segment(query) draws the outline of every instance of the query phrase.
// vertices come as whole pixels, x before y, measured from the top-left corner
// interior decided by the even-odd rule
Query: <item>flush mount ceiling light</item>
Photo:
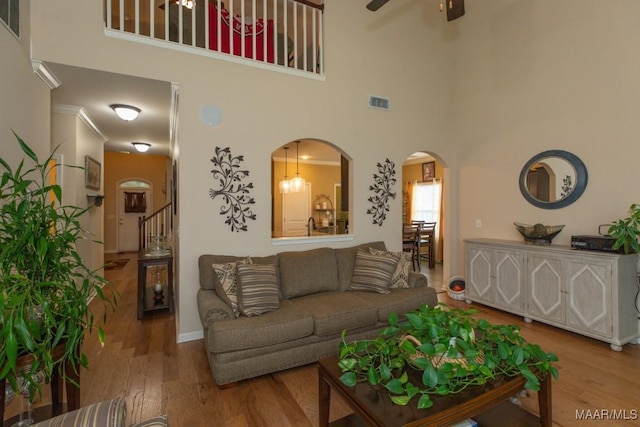
[[[130,121],[136,119],[138,115],[141,111],[139,108],[133,106],[122,104],[112,104],[110,106],[121,119],[125,121]]]
[[[136,151],[141,152],[146,152],[150,149],[151,145],[147,143],[139,142],[133,142],[132,144],[136,150]]]

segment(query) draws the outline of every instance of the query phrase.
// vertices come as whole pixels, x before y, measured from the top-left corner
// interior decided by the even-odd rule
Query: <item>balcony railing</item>
[[[211,52],[213,56],[234,61],[257,64],[320,76],[324,75],[323,52],[323,5],[320,0],[142,0],[105,0],[105,26],[107,34],[147,43],[159,42],[163,47],[196,49],[197,53]]]

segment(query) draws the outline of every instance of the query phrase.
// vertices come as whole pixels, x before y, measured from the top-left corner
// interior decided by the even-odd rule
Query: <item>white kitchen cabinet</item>
[[[635,307],[637,289],[637,254],[625,255],[603,252],[576,250],[559,245],[539,246],[519,242],[490,239],[466,240],[466,297],[469,302],[473,301],[521,315],[528,321],[536,320],[610,343],[611,349],[620,350],[623,344],[631,342],[637,343],[640,336],[638,313]]]

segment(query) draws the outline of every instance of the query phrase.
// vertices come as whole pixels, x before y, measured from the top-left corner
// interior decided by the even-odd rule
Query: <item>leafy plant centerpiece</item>
[[[539,391],[541,379],[550,374],[557,379],[558,373],[553,363],[559,359],[553,354],[544,352],[538,345],[527,342],[520,334],[520,328],[516,325],[494,325],[483,319],[474,318],[475,310],[450,309],[442,303],[435,307],[423,306],[419,309],[406,314],[406,321],[400,322],[396,314],[392,313],[389,318],[389,326],[381,330],[375,339],[346,342],[344,331],[340,347],[339,366],[343,373],[341,380],[346,386],[354,386],[359,382],[366,381],[373,386],[381,386],[388,391],[391,401],[398,405],[406,405],[414,397],[419,397],[418,408],[425,409],[433,406],[432,395],[447,395],[460,392],[470,386],[484,384],[488,381],[503,376],[512,377],[520,374],[526,378],[525,388]],[[407,373],[411,370],[418,370],[421,381],[417,382]]]
[[[45,381],[49,382],[55,368],[66,380],[73,380],[65,370],[65,363],[69,362],[75,372],[88,365],[87,357],[80,349],[86,332],[90,332],[94,326],[94,315],[87,304],[94,295],[105,307],[102,322],[106,321],[106,307],[116,305],[116,293],[105,294],[102,287],[107,283],[97,270],[90,270],[76,250],[76,240],[87,238],[79,219],[89,208],[62,205],[62,188],[51,181],[54,167],[60,167],[52,164],[53,154],[41,162],[35,153],[19,136],[14,134],[21,149],[28,158],[21,161],[15,170],[4,159],[0,158],[0,167],[3,171],[0,180],[0,379],[6,379],[14,390],[18,390],[18,378],[22,377],[28,389],[31,402],[39,389],[39,372],[44,373]],[[17,363],[19,356],[31,356],[30,368],[20,367]],[[64,346],[64,355],[53,361],[52,352],[57,346]],[[98,325],[98,339],[104,343],[104,333]]]
[[[637,238],[640,237],[640,205],[633,203],[629,209],[630,216],[613,222],[612,226],[608,230],[608,234],[617,239],[612,247],[615,250],[622,249],[625,254],[640,252],[640,245]]]

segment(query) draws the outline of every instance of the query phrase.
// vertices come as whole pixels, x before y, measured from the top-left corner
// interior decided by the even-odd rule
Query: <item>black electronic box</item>
[[[609,252],[622,253],[622,248],[615,250],[612,248],[616,240],[615,238],[609,236],[595,235],[581,235],[577,236],[571,236],[571,247],[575,249],[599,251]]]

